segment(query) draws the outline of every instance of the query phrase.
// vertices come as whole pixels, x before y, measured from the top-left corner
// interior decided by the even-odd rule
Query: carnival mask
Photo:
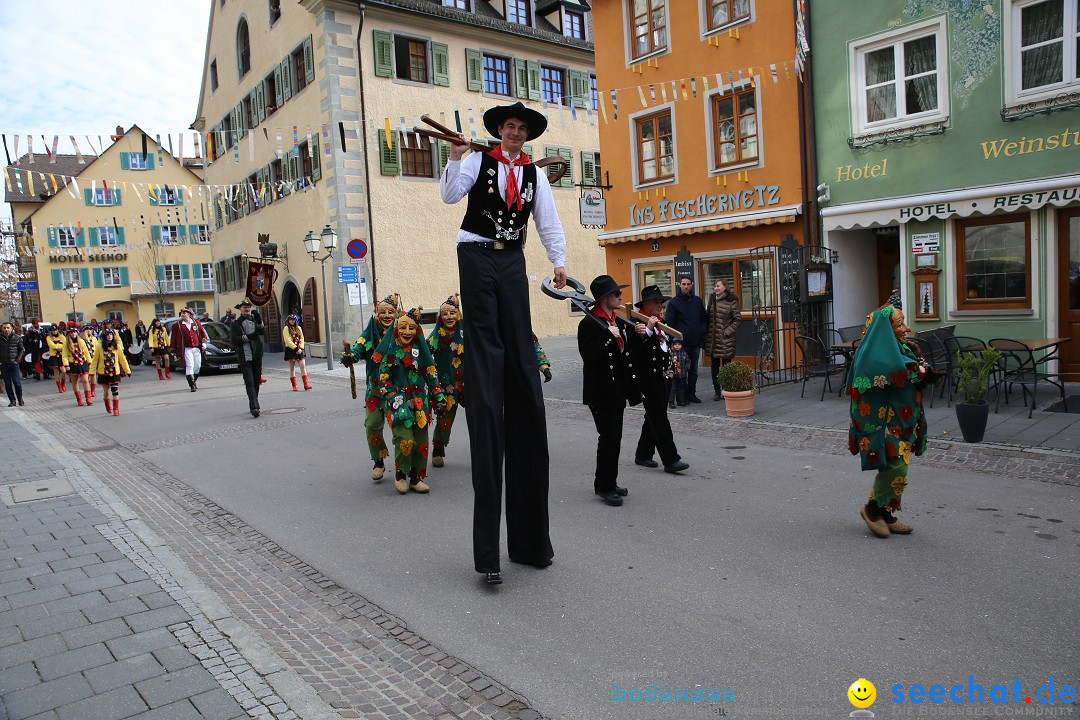
[[[402,345],[406,345],[412,342],[418,333],[419,327],[415,321],[407,316],[401,316],[397,321],[397,335],[399,340]]]
[[[458,309],[448,304],[444,304],[440,309],[440,319],[443,325],[449,329],[453,329],[457,324],[459,317]]]
[[[397,314],[396,309],[393,305],[385,302],[380,302],[376,311],[376,315],[379,325],[386,329],[391,327]]]
[[[890,318],[893,331],[898,341],[902,342],[906,342],[907,335],[911,332],[911,328],[906,323],[903,312],[896,308]]]

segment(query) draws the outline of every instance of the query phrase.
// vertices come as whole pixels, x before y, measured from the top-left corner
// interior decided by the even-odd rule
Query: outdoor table
[[[846,390],[847,386],[848,377],[854,353],[861,338],[835,343],[830,346],[831,350],[840,354],[845,360],[845,367],[843,379],[837,396],[842,396]]]

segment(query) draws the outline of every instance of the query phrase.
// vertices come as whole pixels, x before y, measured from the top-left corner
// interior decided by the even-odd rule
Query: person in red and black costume
[[[595,301],[590,313],[579,322],[577,335],[579,352],[583,361],[583,402],[591,411],[598,434],[594,490],[608,506],[621,506],[628,490],[617,485],[618,467],[625,406],[641,403],[633,359],[634,353],[646,333],[646,326],[640,323],[633,325],[617,320],[615,310],[622,306],[622,290],[627,285],[618,285],[610,275],[600,275],[590,283],[590,293]]]
[[[469,357],[465,364],[465,384],[470,395],[465,414],[469,429],[474,501],[473,536],[475,570],[484,574],[488,584],[502,583],[499,546],[504,458],[505,454],[507,534],[510,561],[541,567],[550,566],[553,553],[548,526],[549,462],[545,413],[538,366],[532,342],[528,281],[523,250],[530,216],[552,264],[555,288],[566,286],[565,239],[547,178],[521,149],[524,143],[542,135],[548,123],[542,114],[518,104],[490,108],[483,116],[484,126],[501,144],[487,152],[475,153],[462,159],[469,147],[462,135],[453,145],[440,188],[442,201],[452,205],[468,195],[468,206],[456,240],[463,311],[471,317],[467,330]]]
[[[185,361],[185,373],[191,392],[197,392],[196,382],[201,371],[202,357],[208,337],[201,324],[194,317],[190,308],[185,307],[180,309],[180,321],[173,325],[171,340],[172,346]]]

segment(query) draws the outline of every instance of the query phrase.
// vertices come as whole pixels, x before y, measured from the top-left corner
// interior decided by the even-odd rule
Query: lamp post
[[[80,289],[79,284],[73,282],[64,287],[65,290],[71,299],[72,303],[72,322],[77,322],[77,315],[76,311],[75,298]]]
[[[318,236],[312,230],[305,236],[304,241],[307,250],[313,261],[320,262],[322,277],[322,288],[324,312],[324,329],[327,360],[327,369],[332,371],[333,367],[329,309],[325,270],[325,261],[332,258],[337,247],[338,237],[332,228],[327,224]],[[322,249],[326,251],[325,255],[317,257],[320,250],[320,244]]]

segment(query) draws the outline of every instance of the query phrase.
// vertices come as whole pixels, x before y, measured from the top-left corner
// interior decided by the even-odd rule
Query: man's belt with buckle
[[[496,239],[492,241],[485,241],[473,243],[486,249],[502,250],[507,249],[519,249],[523,246],[520,240],[522,228],[512,229],[503,228],[486,209],[482,214],[492,220],[495,227],[494,231]]]

